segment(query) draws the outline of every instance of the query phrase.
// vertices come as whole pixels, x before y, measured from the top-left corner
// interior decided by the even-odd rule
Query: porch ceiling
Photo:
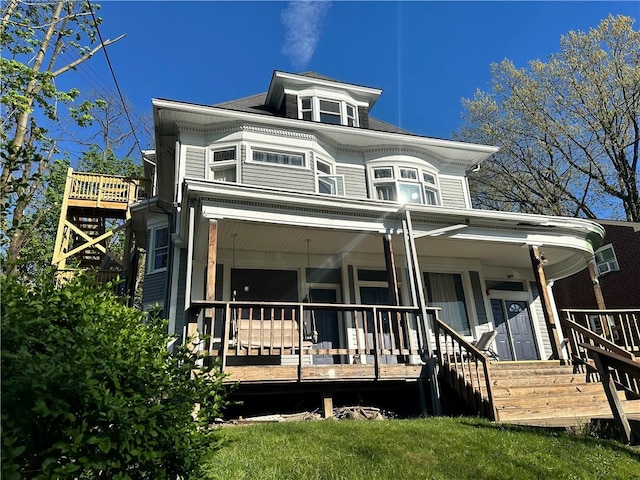
[[[266,255],[276,253],[307,254],[307,239],[309,239],[309,253],[313,255],[334,255],[343,253],[383,255],[382,235],[380,233],[312,228],[237,221],[220,220],[218,230],[218,248],[228,250],[235,248],[236,252],[261,252]],[[479,261],[483,264],[502,267],[531,269],[531,264],[528,247],[521,244],[459,239],[443,236],[433,237],[423,236],[414,240],[420,257],[464,259]],[[581,261],[572,250],[559,247],[545,246],[540,248],[549,262],[548,268],[552,274],[555,266],[564,266],[567,262],[571,264]],[[401,234],[392,235],[394,250],[397,256],[404,256],[404,242]],[[200,245],[206,245],[206,228],[201,228],[199,239]],[[207,249],[196,248],[196,252],[203,254]],[[207,260],[201,256],[202,261]]]

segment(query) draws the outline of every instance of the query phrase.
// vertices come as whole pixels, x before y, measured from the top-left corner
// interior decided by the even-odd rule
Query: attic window
[[[357,106],[342,100],[337,100],[312,96],[306,97],[299,97],[298,104],[299,113],[298,118],[300,119],[339,125],[358,126],[358,121]]]

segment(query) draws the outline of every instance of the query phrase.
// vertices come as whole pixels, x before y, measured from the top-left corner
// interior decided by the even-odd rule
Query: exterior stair
[[[596,380],[588,382],[586,373],[575,373],[572,366],[562,365],[557,361],[491,362],[491,386],[493,401],[496,413],[496,420],[500,422],[536,426],[574,426],[587,423],[594,418],[612,418],[611,410],[601,383]],[[640,400],[626,400],[623,392],[619,392],[625,414],[633,418],[640,416]]]

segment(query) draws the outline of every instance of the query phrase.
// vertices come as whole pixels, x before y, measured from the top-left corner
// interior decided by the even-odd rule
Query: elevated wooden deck
[[[118,294],[130,296],[135,289],[135,281],[133,272],[137,267],[137,256],[133,250],[132,230],[130,226],[130,205],[140,199],[148,196],[149,182],[144,179],[100,174],[75,172],[70,168],[67,173],[67,177],[52,260],[52,265],[56,266],[58,281],[64,281],[79,271],[92,270],[96,275],[96,281],[111,281],[117,277],[125,279],[117,290]]]
[[[247,302],[215,302],[197,301],[192,303],[190,329],[191,337],[199,330],[208,336],[205,342],[195,341],[198,347],[220,362],[222,371],[227,374],[226,383],[273,383],[366,382],[402,380],[414,381],[428,376],[425,360],[429,354],[425,321],[417,308],[397,306],[337,304]],[[323,331],[315,331],[313,315],[330,312],[330,316],[337,324],[334,331],[345,331],[347,338],[343,345],[323,337]],[[438,309],[428,309],[427,315],[433,320]]]

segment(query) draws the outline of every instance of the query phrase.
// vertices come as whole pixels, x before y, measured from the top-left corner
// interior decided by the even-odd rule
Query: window
[[[320,114],[320,122],[324,123],[341,124],[340,103],[338,102],[326,100],[319,100]]]
[[[253,150],[252,157],[254,161],[278,164],[283,165],[305,167],[305,157],[301,154],[278,152],[273,152],[257,150]]]
[[[350,126],[357,126],[356,108],[352,105],[346,104],[346,111],[347,125]]]
[[[320,160],[316,160],[317,189],[319,193],[333,195],[345,195],[344,182],[344,177],[341,175],[332,175],[333,171],[333,167],[330,163]]]
[[[217,181],[232,182],[236,182],[237,178],[236,172],[237,168],[236,155],[236,147],[222,149],[210,151],[209,161],[211,176],[212,179]]]
[[[439,273],[429,273],[425,272],[424,276],[428,297],[428,301],[431,306],[442,308],[440,315],[441,319],[459,333],[466,335],[471,335],[469,319],[465,299],[462,278],[461,274]]]
[[[313,118],[312,97],[301,98],[301,104],[300,108],[301,114],[301,118],[305,120],[312,120]]]
[[[598,275],[602,275],[609,272],[616,271],[620,270],[615,253],[614,249],[612,244],[605,245],[607,246],[602,247],[595,252],[594,256],[597,268]]]
[[[159,227],[152,229],[151,233],[150,264],[149,273],[152,273],[166,269],[168,260],[169,240],[169,229],[166,227]]]
[[[432,205],[439,205],[439,199],[436,174],[420,170],[422,169],[399,166],[373,168],[373,185],[375,193],[377,199],[382,200],[396,201],[404,203],[408,203]]]
[[[236,151],[235,147],[230,149],[222,150],[213,152],[213,161],[216,162],[234,160],[236,159]]]
[[[305,120],[310,120],[319,122],[339,125],[358,126],[358,122],[357,107],[344,101],[316,97],[312,96],[309,97],[299,97],[299,118]]]

